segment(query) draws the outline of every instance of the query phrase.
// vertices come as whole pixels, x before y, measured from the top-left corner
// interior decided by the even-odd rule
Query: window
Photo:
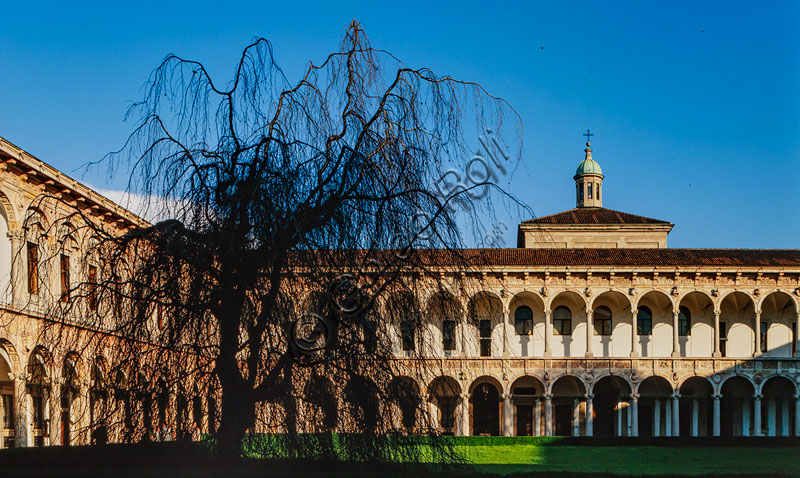
[[[443,335],[443,347],[445,351],[450,351],[455,350],[455,337],[456,321],[447,319],[443,321],[442,329]]]
[[[412,320],[405,320],[401,322],[401,326],[402,346],[403,351],[413,351],[415,348],[415,326]]]
[[[587,195],[588,199],[592,199],[593,196],[592,191],[592,183],[588,183],[587,186],[588,186]]]
[[[479,320],[480,347],[480,356],[491,356],[491,337],[492,329],[490,320],[484,320]]]
[[[515,312],[515,331],[517,335],[531,335],[533,331],[533,317],[532,310],[526,306],[519,306]]]
[[[611,335],[612,327],[612,315],[610,309],[604,306],[600,306],[595,310],[593,320],[594,318],[594,329],[596,335],[606,336]]]
[[[638,309],[637,316],[637,333],[640,335],[644,335],[648,336],[652,334],[652,312],[648,307],[644,306]]]
[[[579,191],[579,200],[582,201],[584,200],[584,192],[583,185],[581,184],[578,185]]]
[[[726,357],[727,331],[727,322],[720,322],[720,351],[722,357]]]
[[[760,352],[764,353],[767,352],[768,348],[767,334],[769,326],[770,325],[766,322],[761,321],[760,324]]]
[[[600,193],[601,188],[599,183],[597,183],[596,186],[596,199],[601,200]]]
[[[43,397],[39,395],[32,395],[33,419],[33,429],[44,429],[44,410]]]
[[[553,335],[571,335],[572,331],[571,312],[566,306],[558,306],[553,313]]]
[[[61,254],[60,259],[60,265],[61,287],[61,302],[67,302],[69,298],[70,282],[70,260],[69,256]]]
[[[14,420],[14,399],[13,395],[7,394],[2,395],[3,413],[3,427],[7,429],[12,429],[15,427]]]
[[[28,269],[28,292],[33,295],[38,294],[38,275],[39,262],[38,245],[29,242],[27,247]]]
[[[97,309],[97,270],[95,266],[89,266],[88,271],[88,297],[89,305],[90,309],[95,310]]]
[[[686,336],[690,335],[691,327],[691,314],[688,308],[681,306],[679,309],[679,317],[678,322],[679,336]]]

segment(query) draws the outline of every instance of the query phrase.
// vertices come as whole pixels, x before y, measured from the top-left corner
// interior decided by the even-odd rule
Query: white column
[[[720,318],[721,310],[714,310],[714,340],[712,357],[721,357],[721,353],[720,342],[721,339],[720,334]]]
[[[503,394],[503,436],[513,436],[513,416],[511,394]]]
[[[785,398],[781,398],[781,436],[789,436],[789,401]]]
[[[761,398],[764,397],[760,394],[754,394],[753,405],[753,436],[762,436],[761,423]]]
[[[794,432],[794,436],[800,436],[800,394],[796,394],[792,396],[795,400],[795,413]]]
[[[632,357],[639,357],[639,348],[638,321],[637,319],[638,311],[637,309],[632,309],[632,329],[631,338],[632,336],[631,345],[632,349],[630,355]]]
[[[572,426],[573,430],[572,431],[572,436],[580,436],[580,400],[576,398],[573,401],[573,407]]]
[[[767,399],[767,436],[773,437],[777,435],[777,412],[776,403],[775,399]]]
[[[692,423],[691,436],[695,437],[699,436],[699,404],[697,399],[692,399]]]
[[[761,333],[760,329],[761,315],[761,311],[756,309],[755,314],[755,331],[754,329],[755,342],[753,352],[753,357],[757,357],[757,356],[761,355],[760,345],[761,341]]]
[[[671,356],[674,357],[680,357],[679,338],[679,309],[673,309],[673,348]]]
[[[552,394],[545,394],[545,436],[553,436],[553,429],[552,424],[553,420],[552,411]]]
[[[679,400],[681,395],[677,393],[672,396],[672,436],[679,436],[680,434],[679,407]]]
[[[586,313],[586,348],[585,357],[593,357],[593,310],[587,308]]]
[[[632,404],[629,400],[629,402],[624,402],[625,406],[626,413],[625,418],[626,418],[625,431],[626,436],[632,436]]]
[[[720,436],[721,432],[720,431],[720,402],[722,395],[720,394],[712,394],[713,404],[713,413],[712,432],[713,436]]]
[[[614,409],[615,413],[616,423],[616,436],[622,436],[622,432],[623,402],[618,400]]]
[[[638,426],[639,419],[638,406],[639,394],[631,394],[631,436],[637,437],[639,434],[639,424]]]
[[[509,347],[508,342],[509,344],[508,332],[509,312],[508,308],[504,306],[503,311],[503,325],[502,329],[503,337],[503,356],[508,358],[509,354]]]
[[[462,436],[467,436],[470,434],[469,413],[469,395],[465,393],[461,394],[460,409],[460,418],[459,422],[460,434]]]
[[[661,399],[654,399],[653,418],[653,436],[661,436]]]
[[[587,436],[593,436],[593,394],[586,394],[586,403],[585,434]]]
[[[533,430],[533,436],[539,436],[542,434],[541,429],[541,408],[542,404],[541,400],[537,399],[534,403],[534,414],[533,421],[534,419]]]
[[[673,436],[672,427],[673,422],[672,421],[672,407],[669,400],[664,400],[664,409],[665,419],[664,421],[665,427],[663,436]]]
[[[549,309],[545,309],[545,330],[544,357],[551,357],[552,355],[551,347],[552,335],[552,311]]]

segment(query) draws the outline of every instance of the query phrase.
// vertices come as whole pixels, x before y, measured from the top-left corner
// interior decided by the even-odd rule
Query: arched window
[[[593,185],[592,183],[588,183],[588,198],[591,199],[592,199],[593,195]]]
[[[517,335],[531,335],[533,331],[533,314],[531,309],[526,306],[519,306],[515,312],[515,330]]]
[[[605,306],[599,306],[594,312],[594,326],[596,335],[606,336],[611,335],[612,327],[612,314],[609,308]]]
[[[479,320],[480,354],[482,356],[491,356],[492,326],[491,321],[484,319]]]
[[[691,312],[687,307],[681,306],[679,309],[678,328],[679,332],[679,336],[686,336],[690,335],[691,327]]]
[[[553,313],[553,333],[556,335],[571,335],[572,331],[572,318],[571,311],[565,306],[558,306]]]
[[[648,336],[652,334],[652,313],[650,309],[646,306],[638,307],[637,318],[637,333],[640,335],[644,335]]]

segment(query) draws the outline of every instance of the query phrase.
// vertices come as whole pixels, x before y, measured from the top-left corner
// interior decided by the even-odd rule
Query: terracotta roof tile
[[[670,248],[628,249],[624,248],[606,249],[575,248],[570,249],[464,249],[456,253],[440,250],[419,251],[423,261],[437,262],[443,265],[454,262],[454,254],[458,254],[475,264],[501,266],[685,266],[800,267],[800,249],[688,249]]]
[[[577,208],[550,215],[523,221],[522,224],[666,224],[670,224],[669,222],[604,208]]]

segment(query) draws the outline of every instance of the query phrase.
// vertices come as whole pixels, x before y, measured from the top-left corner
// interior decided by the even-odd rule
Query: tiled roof
[[[576,208],[570,210],[550,215],[523,221],[522,224],[662,224],[667,225],[669,222],[636,215],[604,208]]]
[[[699,249],[659,248],[635,249],[620,248],[612,249],[599,249],[581,248],[559,249],[517,248],[515,249],[465,249],[458,251],[433,250],[419,251],[423,262],[434,262],[444,265],[465,260],[476,265],[499,266],[665,266],[778,267],[800,267],[800,249]]]

